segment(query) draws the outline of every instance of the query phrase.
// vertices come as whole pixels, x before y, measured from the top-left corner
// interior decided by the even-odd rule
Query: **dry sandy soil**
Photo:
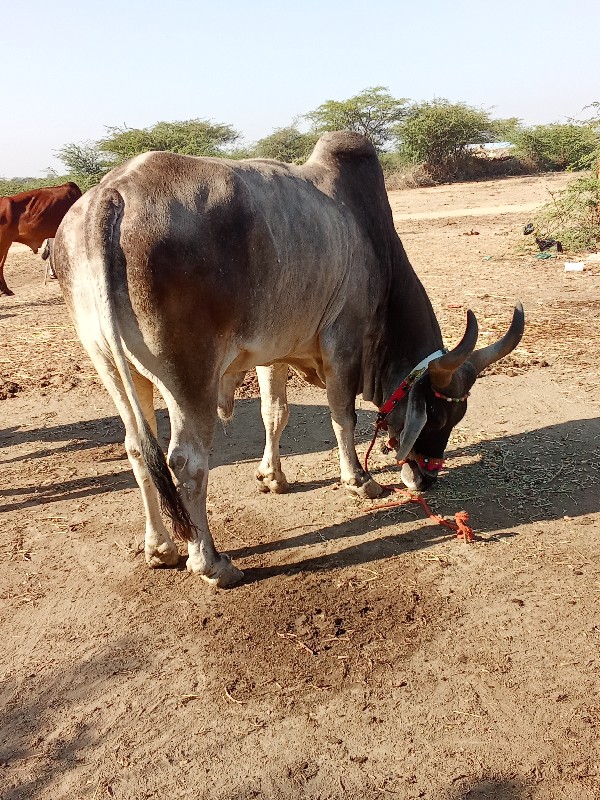
[[[149,571],[140,552],[143,529],[141,500],[124,454],[122,425],[73,333],[56,281],[43,286],[43,261],[14,246],[5,270],[16,297],[0,299],[1,448],[0,613],[0,796],[2,800],[133,799],[370,798],[591,800],[600,797],[599,443],[600,265],[565,274],[562,262],[576,254],[539,261],[521,230],[535,207],[568,180],[561,175],[518,178],[393,193],[390,197],[398,229],[411,259],[429,292],[450,346],[460,337],[468,305],[477,313],[483,344],[507,329],[514,299],[522,298],[528,316],[525,336],[516,353],[477,382],[464,420],[450,442],[446,475],[429,501],[440,515],[466,508],[477,535],[470,546],[426,519],[417,506],[376,511],[373,503],[353,500],[337,487],[337,458],[324,393],[293,382],[292,419],[284,437],[285,469],[294,489],[286,496],[259,496],[252,477],[264,442],[257,400],[247,384],[233,420],[215,441],[208,504],[215,538],[246,572],[244,583],[229,591],[212,591],[181,568]],[[359,401],[359,450],[363,453],[372,430],[373,411]],[[372,465],[381,482],[399,480],[389,456],[376,452]],[[167,442],[168,420],[157,397],[163,444]]]

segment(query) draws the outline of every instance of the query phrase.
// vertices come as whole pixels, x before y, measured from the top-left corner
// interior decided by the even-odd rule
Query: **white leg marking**
[[[288,369],[287,364],[277,364],[270,367],[257,367],[257,373],[261,396],[261,413],[265,429],[265,447],[262,459],[255,474],[260,492],[285,493],[288,489],[288,483],[281,467],[280,453],[279,448],[281,435],[287,424],[289,417],[286,389]]]

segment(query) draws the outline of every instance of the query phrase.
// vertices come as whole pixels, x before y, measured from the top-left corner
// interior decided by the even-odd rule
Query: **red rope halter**
[[[423,497],[414,494],[406,488],[388,485],[383,487],[395,493],[405,495],[404,499],[392,501],[372,507],[374,511],[401,506],[411,502],[420,504],[429,517],[440,525],[444,526],[456,532],[456,538],[461,539],[466,543],[474,542],[474,533],[472,529],[467,523],[470,515],[465,510],[454,513],[455,523],[434,514]],[[387,425],[380,412],[375,423],[375,432],[366,453],[364,461],[364,469],[368,474],[368,460],[380,430],[387,430]],[[422,468],[432,471],[436,471],[442,468],[444,462],[443,459],[427,459],[421,456],[417,456],[417,460]]]
[[[430,518],[439,524],[456,532],[456,537],[466,542],[471,542],[475,539],[473,531],[467,524],[470,515],[465,511],[455,512],[455,523],[433,513],[424,498],[403,487],[391,486],[384,486],[388,490],[404,495],[403,499],[375,506],[371,509],[377,511],[383,509],[397,507],[412,502],[420,504]],[[375,432],[364,459],[364,469],[368,474],[368,460],[380,430],[388,430],[386,418],[396,404],[402,400],[409,392],[414,384],[425,371],[429,362],[445,351],[436,351],[418,364],[401,383],[393,394],[379,409],[375,425]],[[432,472],[440,470],[444,463],[443,459],[425,457],[417,454],[415,459],[422,470]],[[437,398],[452,402],[463,402],[467,399],[468,394],[458,398],[452,398],[433,390]],[[390,439],[389,443],[391,447],[396,447],[397,443],[394,439]]]

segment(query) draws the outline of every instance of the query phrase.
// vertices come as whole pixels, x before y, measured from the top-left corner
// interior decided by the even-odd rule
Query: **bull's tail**
[[[161,509],[170,520],[175,535],[184,540],[189,541],[193,539],[196,529],[186,509],[176,488],[163,451],[143,415],[140,422],[135,411],[138,424],[138,431],[140,438],[142,456],[158,493]],[[134,398],[129,399],[133,409],[133,403],[137,402],[140,411],[138,397],[134,394]],[[127,392],[129,398],[129,390]]]
[[[133,418],[129,422],[135,424],[139,438],[141,454],[158,493],[161,509],[171,521],[175,535],[187,541],[193,539],[196,529],[175,485],[164,454],[145,417],[137,394],[123,345],[114,298],[114,287],[116,274],[119,270],[118,265],[119,230],[124,208],[124,199],[116,189],[109,188],[102,190],[92,212],[92,224],[88,229],[86,244],[89,261],[95,261],[99,269],[99,285],[102,296],[99,305],[102,334],[120,378],[130,406]]]

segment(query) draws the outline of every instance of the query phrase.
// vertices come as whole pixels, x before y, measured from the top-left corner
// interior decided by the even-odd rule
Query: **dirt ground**
[[[43,262],[24,248],[12,247],[5,272],[16,297],[0,299],[0,459],[0,642],[0,796],[3,800],[116,799],[376,798],[590,800],[600,797],[600,539],[599,444],[600,264],[590,263],[583,273],[564,273],[563,263],[577,253],[540,261],[522,231],[535,207],[569,179],[554,174],[391,193],[395,221],[410,258],[427,288],[450,346],[461,336],[467,306],[476,312],[484,345],[505,331],[516,298],[524,302],[528,325],[519,349],[477,382],[466,416],[450,442],[446,474],[429,500],[440,515],[468,510],[477,540],[468,546],[425,518],[417,506],[375,511],[371,502],[352,500],[338,486],[338,455],[323,392],[293,382],[291,421],[283,440],[286,473],[294,488],[284,497],[256,493],[253,474],[264,444],[258,402],[247,385],[233,421],[215,440],[208,504],[215,540],[246,572],[244,583],[229,591],[212,591],[183,568],[149,571],[140,550],[143,533],[142,503],[123,450],[123,427],[74,335],[56,281],[43,285]],[[390,457],[376,450],[372,469],[382,483],[400,479]],[[364,453],[372,429],[373,409],[359,400],[359,453]],[[167,443],[168,419],[157,397],[162,441]]]

